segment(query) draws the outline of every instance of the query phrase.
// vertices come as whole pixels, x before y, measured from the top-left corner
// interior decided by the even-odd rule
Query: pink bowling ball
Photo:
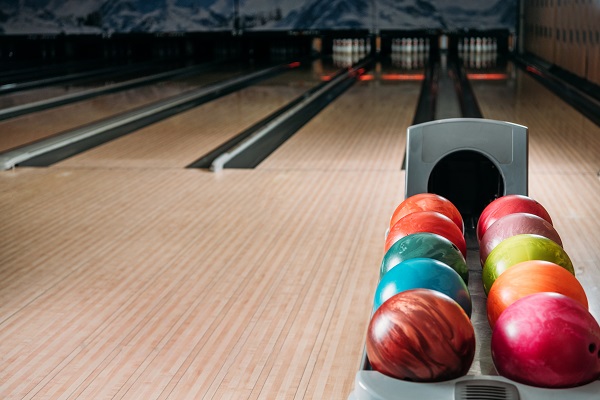
[[[494,364],[500,375],[520,383],[545,388],[564,388],[580,386],[592,382],[600,377],[600,328],[598,323],[585,307],[569,297],[557,293],[543,292],[527,296],[511,304],[500,316],[495,325],[492,335],[492,356]]]
[[[507,238],[521,234],[536,234],[550,239],[562,247],[562,242],[558,233],[551,223],[536,215],[527,213],[514,213],[503,216],[497,220],[487,229],[480,242],[480,261],[483,266],[487,257],[498,244]]]

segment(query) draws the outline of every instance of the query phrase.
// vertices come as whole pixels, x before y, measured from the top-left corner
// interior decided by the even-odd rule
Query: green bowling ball
[[[519,234],[506,239],[499,243],[492,251],[487,258],[483,268],[482,275],[484,289],[486,294],[488,293],[496,279],[507,269],[518,263],[531,260],[538,260],[549,261],[562,267],[574,275],[575,275],[574,269],[571,261],[569,257],[562,247],[555,242],[543,236],[532,234]]]
[[[392,245],[383,258],[380,268],[380,279],[390,270],[400,263],[405,260],[416,258],[431,258],[442,262],[446,264],[456,271],[466,284],[468,281],[468,268],[465,260],[459,249],[449,240],[437,234],[422,232],[405,236]]]

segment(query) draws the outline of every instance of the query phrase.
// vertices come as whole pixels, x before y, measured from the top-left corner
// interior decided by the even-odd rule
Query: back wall
[[[0,34],[98,34],[131,33],[231,31],[235,28],[243,31],[359,29],[375,32],[383,30],[440,29],[445,31],[467,29],[505,29],[515,33],[517,18],[517,0],[470,0],[464,1],[446,0],[229,0],[0,0]]]

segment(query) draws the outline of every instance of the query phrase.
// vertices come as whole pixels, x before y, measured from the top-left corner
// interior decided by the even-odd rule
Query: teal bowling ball
[[[458,303],[470,318],[472,307],[471,298],[466,284],[456,271],[446,264],[440,261],[429,258],[413,258],[404,261],[393,268],[382,277],[377,287],[374,300],[374,312],[387,300],[398,293],[413,289],[428,289],[440,292],[448,296]]]
[[[458,273],[465,283],[468,283],[468,268],[465,259],[457,246],[443,236],[432,233],[422,232],[409,235],[402,238],[392,245],[383,258],[380,268],[380,279],[389,271],[402,262],[409,259],[416,258],[431,258],[442,262],[448,265]]]

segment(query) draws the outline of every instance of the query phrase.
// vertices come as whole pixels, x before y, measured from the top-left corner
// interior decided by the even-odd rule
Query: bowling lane
[[[328,106],[258,166],[259,169],[270,170],[366,170],[400,170],[404,156],[406,128],[412,124],[422,81],[411,79],[418,79],[419,73],[415,70],[409,75],[387,65],[379,65],[367,75],[366,80],[357,83]]]
[[[89,123],[166,98],[206,85],[242,74],[251,72],[253,68],[236,65],[227,65],[215,71],[205,72],[195,76],[178,78],[165,81],[116,93],[99,96],[91,99],[25,115],[0,122],[0,152],[19,146]]]
[[[123,65],[123,72],[118,72],[108,77],[94,78],[93,77],[81,82],[71,83],[68,82],[5,94],[0,96],[0,109],[12,107],[74,93],[118,83],[133,79],[182,67],[181,65],[172,63],[167,64],[148,63],[144,65],[138,65],[139,68],[132,70],[133,65]]]
[[[600,184],[597,173],[600,169],[600,128],[533,79],[516,68],[513,79],[506,81],[471,81],[484,117],[523,124],[529,128],[529,194],[543,204],[553,218],[554,224],[575,267],[577,277],[586,291],[591,313],[600,320],[600,237],[597,233],[600,229],[600,201]]]
[[[529,153],[530,164],[529,169],[531,173],[571,173],[595,174],[600,167],[600,128],[542,85],[510,63],[507,68],[509,79],[496,81],[472,80],[471,84],[481,107],[484,117],[518,123],[528,127],[530,144]]]
[[[58,167],[160,168],[179,168],[184,167],[300,95],[311,87],[319,83],[321,66],[320,61],[316,61],[311,65],[295,69],[260,82],[256,84],[154,124],[57,164]]]

